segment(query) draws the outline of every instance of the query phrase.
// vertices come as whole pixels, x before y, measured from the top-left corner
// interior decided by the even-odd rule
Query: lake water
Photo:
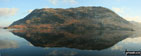
[[[29,30],[15,30],[11,31],[11,30],[0,29],[0,55],[3,56],[125,56],[125,49],[132,50],[141,50],[141,38],[139,35],[135,35],[135,32],[134,34],[129,31],[104,31],[100,30],[90,31],[84,31],[80,32],[76,31],[69,31],[59,30],[47,29]]]

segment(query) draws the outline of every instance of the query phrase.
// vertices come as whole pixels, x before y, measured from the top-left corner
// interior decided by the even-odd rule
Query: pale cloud
[[[75,0],[49,0],[49,3],[50,1],[53,5],[57,5],[59,3],[71,4],[75,4],[79,3]]]
[[[50,2],[54,5],[56,5],[58,1],[59,0],[49,0],[49,2]]]
[[[4,40],[0,39],[0,49],[11,48],[15,48],[19,47],[17,42],[13,40]]]
[[[135,38],[128,38],[123,41],[121,41],[125,44],[129,43],[140,44],[141,42],[141,37],[137,37]]]
[[[129,21],[132,21],[141,22],[141,17],[139,16],[126,16],[123,18]]]
[[[120,45],[116,45],[112,47],[111,50],[122,50],[123,47]]]
[[[120,15],[125,19],[129,21],[132,21],[141,22],[141,16],[134,16],[129,14],[129,8],[123,8],[111,7],[113,8],[111,9]]]
[[[125,17],[124,18],[130,21],[133,21],[138,19],[139,17],[140,16],[130,17],[127,16]]]
[[[76,4],[79,3],[75,0],[63,0],[63,2],[72,4]]]
[[[124,9],[122,8],[118,8],[114,7],[111,9],[118,13],[124,13]]]
[[[16,8],[0,8],[0,17],[2,17],[13,16],[17,13],[18,9]]]
[[[34,10],[31,9],[26,12],[30,13]]]

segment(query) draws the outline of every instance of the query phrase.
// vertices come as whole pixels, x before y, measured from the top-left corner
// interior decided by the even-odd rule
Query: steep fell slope
[[[22,19],[19,20],[14,22],[14,23],[9,26],[9,28],[38,28],[36,29],[43,28],[55,28],[71,30],[78,29],[76,30],[81,29],[81,30],[84,29],[94,29],[103,30],[107,29],[114,30],[132,30],[131,25],[129,22],[122,18],[118,15],[112,11],[106,8],[102,7],[80,7],[76,8],[72,8],[64,9],[58,8],[56,9],[50,8],[36,9],[28,15]]]

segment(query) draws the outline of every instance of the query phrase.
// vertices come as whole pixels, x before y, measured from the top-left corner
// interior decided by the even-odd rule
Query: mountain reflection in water
[[[95,30],[71,31],[62,30],[46,29],[38,29],[34,30],[30,29],[31,30],[16,30],[10,31],[15,35],[9,35],[10,36],[14,36],[12,37],[19,40],[15,40],[16,46],[12,46],[14,44],[9,45],[9,43],[13,43],[11,42],[8,43],[9,47],[5,48],[1,47],[0,48],[0,53],[5,56],[101,56],[106,55],[110,56],[117,55],[123,56],[124,55],[123,50],[121,52],[120,49],[121,47],[119,43],[120,42],[130,36],[131,36],[131,32],[129,31],[117,31],[99,30]],[[7,44],[5,43],[0,41],[0,45]],[[23,40],[22,41],[20,40],[19,39],[19,38]],[[9,33],[11,32],[6,31]],[[4,35],[7,36],[9,36],[8,35]],[[0,40],[2,40],[1,37]],[[16,36],[17,38],[14,37]],[[10,45],[11,47],[10,49]],[[4,49],[1,49],[2,48]]]
[[[129,36],[129,33],[128,32],[118,31],[104,31],[100,30],[94,31],[76,32],[71,32],[63,30],[43,29],[40,29],[36,30],[16,30],[12,32],[16,35],[24,38],[30,42],[35,46],[46,47],[61,47],[74,48],[78,49],[91,50],[101,50],[112,46],[118,42],[124,39]]]

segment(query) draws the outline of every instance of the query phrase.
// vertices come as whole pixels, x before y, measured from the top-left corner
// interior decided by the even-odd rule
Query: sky
[[[73,8],[81,6],[100,6],[105,7],[109,9],[110,9],[115,12],[119,15],[125,19],[129,21],[132,21],[141,22],[141,10],[140,12],[141,8],[140,6],[141,4],[141,0],[0,0],[0,26],[4,26],[2,27],[8,26],[15,21],[16,21],[23,18],[33,11],[34,9],[49,8],[69,8],[73,7]]]

